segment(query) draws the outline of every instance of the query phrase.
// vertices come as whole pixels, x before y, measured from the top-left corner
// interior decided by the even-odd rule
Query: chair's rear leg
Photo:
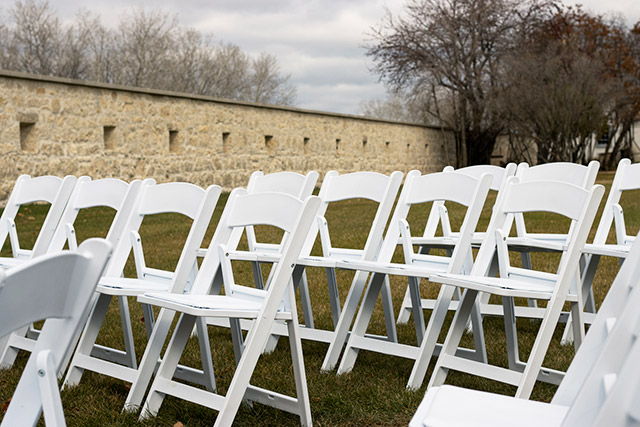
[[[241,358],[244,347],[244,339],[242,334],[242,330],[239,319],[235,318],[229,318],[234,354],[236,365],[238,364]]]
[[[335,272],[335,268],[325,268],[329,293],[333,324],[335,329],[338,322],[340,316],[341,308],[338,291],[337,281]]]
[[[337,325],[335,329],[333,339],[329,346],[322,365],[321,370],[325,371],[333,369],[339,361],[340,355],[347,338],[351,324],[358,308],[358,304],[364,290],[369,274],[361,271],[357,271],[348,293]]]
[[[258,289],[264,289],[264,284],[260,263],[256,261],[251,262],[251,263],[253,274],[255,287]]]
[[[384,312],[387,335],[389,341],[393,342],[397,342],[397,334],[395,321],[395,317],[389,279],[386,276],[381,290],[383,312]]]
[[[308,282],[306,272],[303,266],[298,266],[294,269],[293,278],[294,283],[300,291],[301,307],[303,312],[304,326],[310,328],[315,328],[314,324],[313,313],[310,299]]]
[[[149,338],[155,325],[155,318],[152,306],[148,304],[142,304],[144,323],[145,321],[145,327],[147,339]]]
[[[403,299],[396,323],[399,324],[404,324],[408,323],[412,310],[411,300],[409,286],[408,286]],[[430,248],[426,246],[421,246],[419,250],[419,254],[427,254],[430,252]]]
[[[531,257],[530,252],[526,251],[522,252],[521,253],[521,258],[522,266],[523,268],[531,270],[532,268]],[[532,299],[528,299],[527,302],[529,307],[537,307],[537,303],[536,300]]]
[[[353,336],[361,337],[365,335],[368,326],[383,285],[386,278],[385,274],[374,274],[370,281],[365,293],[363,300],[357,315],[355,321],[352,331],[346,346],[344,354],[340,362],[337,373],[341,374],[349,372],[353,369],[359,350],[350,346],[350,342]]]
[[[119,307],[123,332],[124,345],[127,358],[127,365],[133,369],[137,369],[137,363],[135,353],[135,349],[130,314],[127,296],[118,296]]]
[[[470,316],[471,322],[471,331],[473,334],[474,341],[474,345],[476,350],[476,360],[483,363],[488,363],[484,334],[481,311],[480,306],[479,299],[474,302],[474,305]]]
[[[508,359],[508,368],[514,370],[518,370],[518,365],[520,364],[518,343],[514,301],[512,297],[502,297],[503,303],[504,322],[506,338]]]
[[[215,392],[216,388],[213,363],[208,332],[207,328],[206,319],[201,317],[196,319],[196,326],[198,333],[199,348],[200,350],[203,373],[206,380],[206,384],[205,386],[208,391]]]
[[[424,315],[421,302],[420,290],[419,288],[420,278],[412,277],[408,277],[408,282],[409,280],[408,289],[410,292],[412,311],[414,318],[415,328],[417,340],[417,345],[420,346],[424,337],[425,328]]]

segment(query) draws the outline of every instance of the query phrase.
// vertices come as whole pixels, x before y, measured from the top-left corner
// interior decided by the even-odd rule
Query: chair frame
[[[338,374],[350,372],[354,366],[359,350],[367,350],[415,360],[407,388],[418,388],[423,381],[430,358],[438,349],[437,340],[455,288],[442,286],[434,310],[425,326],[423,310],[419,291],[421,279],[438,272],[462,272],[470,270],[472,261],[471,240],[489,190],[491,177],[485,174],[479,180],[469,175],[446,172],[424,175],[412,170],[408,175],[393,216],[380,253],[374,263],[357,262],[339,263],[338,267],[368,271],[373,273],[346,345],[345,351],[338,368]],[[459,234],[459,238],[449,239],[448,245],[455,245],[450,257],[414,253],[413,242],[408,225],[405,219],[412,205],[427,202],[439,203],[449,201],[468,206]],[[400,275],[409,277],[412,305],[418,346],[387,342],[365,336],[378,297],[387,275]],[[478,360],[487,360],[479,312],[473,322],[476,348],[465,355]],[[405,264],[392,264],[391,260],[399,238],[403,241]],[[425,238],[421,242],[428,245],[442,242],[444,238],[437,238],[430,242]]]
[[[88,315],[94,290],[111,253],[111,245],[103,239],[89,239],[81,244],[77,251],[44,255],[6,272],[0,270],[0,336],[39,320],[47,319],[2,420],[2,426],[29,425],[36,426],[44,409],[45,424],[53,426],[65,426],[65,421],[57,381],[57,373],[72,348],[73,341]],[[42,278],[47,277],[47,286],[42,286]]]
[[[303,425],[311,425],[311,416],[295,302],[295,295],[291,278],[320,204],[319,198],[311,196],[303,202],[289,195],[272,193],[248,194],[242,189],[237,189],[232,192],[211,244],[196,281],[193,294],[187,295],[171,295],[159,293],[148,293],[139,297],[139,301],[182,312],[180,319],[164,355],[141,414],[141,419],[156,414],[166,393],[220,411],[215,423],[216,427],[231,425],[241,402],[245,399],[269,405],[299,415]],[[200,317],[225,317],[231,320],[237,366],[226,396],[172,381],[180,357],[196,319]],[[251,226],[257,224],[269,224],[283,229],[289,233],[282,247],[282,252],[267,290],[259,290],[235,285],[229,259],[251,260],[256,258],[250,252],[244,256],[233,247],[227,247],[219,242],[231,239],[234,228]],[[268,339],[276,318],[287,320],[297,394],[295,398],[251,386],[249,382],[259,357]],[[222,273],[226,296],[196,294],[206,289],[201,284],[211,284]],[[238,318],[255,319],[243,346]],[[281,312],[283,297],[285,311]],[[239,291],[245,298],[236,296]]]
[[[221,191],[220,186],[210,186],[206,190],[189,183],[172,183],[156,184],[148,181],[142,188],[136,204],[106,272],[97,289],[99,294],[90,317],[84,329],[64,382],[64,387],[77,385],[86,369],[116,378],[134,384],[139,374],[134,347],[127,297],[139,295],[150,289],[164,289],[169,292],[181,293],[188,287],[197,267],[196,256],[212,216]],[[160,213],[179,213],[193,220],[174,273],[146,267],[138,230],[145,216]],[[97,345],[96,340],[111,300],[114,296],[118,297],[122,320],[125,347],[124,351]],[[198,381],[206,387],[213,388],[212,380],[213,370],[209,360],[203,357],[205,375],[185,368],[183,374],[185,378]],[[158,329],[151,307],[142,305],[148,341]],[[121,278],[124,266],[131,251],[134,255],[138,279]],[[204,323],[198,323],[199,337],[204,355],[208,349],[208,337]]]
[[[114,209],[116,213],[107,234],[106,239],[114,248],[119,240],[137,199],[142,184],[141,180],[135,180],[128,184],[122,180],[108,178],[92,181],[90,177],[83,176],[78,178],[47,249],[45,253],[57,253],[63,250],[66,242],[71,250],[76,250],[78,245],[75,233],[74,223],[80,210],[100,206],[105,206]],[[12,367],[19,350],[32,351],[39,333],[36,329],[29,327],[14,332],[4,339],[5,344],[4,349],[0,354],[0,366],[7,367]],[[68,361],[62,365],[65,369]]]
[[[496,211],[487,238],[481,247],[470,276],[450,275],[435,275],[432,280],[441,283],[466,288],[432,375],[429,387],[442,385],[450,368],[518,386],[516,397],[528,398],[537,379],[559,383],[565,373],[541,367],[542,362],[559,319],[565,301],[572,302],[572,314],[580,320],[581,293],[577,289],[575,297],[569,297],[569,291],[579,272],[579,260],[604,190],[602,186],[596,185],[588,191],[570,184],[552,181],[519,183],[519,177],[509,178],[509,186]],[[512,228],[509,219],[512,215],[532,211],[554,212],[572,220],[569,237],[556,274],[538,272],[523,268],[516,268],[509,265],[506,233]],[[455,354],[480,291],[502,296],[508,352],[509,368],[502,368],[460,358]],[[518,354],[513,297],[543,299],[548,301],[541,325],[527,362],[520,362]],[[496,250],[500,273],[500,278],[487,277],[491,272]],[[574,327],[575,336],[584,336],[583,322],[579,321]]]

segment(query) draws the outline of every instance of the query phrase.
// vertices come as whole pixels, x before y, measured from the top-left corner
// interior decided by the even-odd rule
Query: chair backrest
[[[248,194],[266,192],[280,192],[294,196],[302,200],[311,195],[318,179],[319,175],[317,171],[311,171],[304,175],[294,172],[285,171],[268,174],[265,175],[262,171],[254,171],[251,176],[247,188]]]
[[[438,203],[453,202],[467,207],[463,221],[459,231],[459,236],[446,271],[451,272],[460,272],[471,248],[471,239],[484,205],[491,183],[491,176],[487,174],[482,175],[479,179],[469,175],[445,172],[422,175],[418,170],[410,171],[407,176],[384,240],[377,260],[381,262],[389,262],[401,237],[405,251],[405,258],[410,257],[407,261],[424,260],[442,258],[431,255],[421,255],[409,253],[413,251],[411,243],[412,240],[406,219],[408,213],[412,205],[430,202]]]
[[[538,284],[546,291],[553,289],[557,292],[567,292],[561,287],[571,283],[577,271],[578,262],[604,190],[601,185],[592,186],[589,190],[567,183],[552,181],[537,181],[520,183],[518,177],[511,177],[508,183],[504,195],[496,206],[484,241],[481,246],[470,274],[484,276],[488,274],[493,256],[497,248],[501,277],[517,277]],[[510,266],[506,241],[511,225],[509,217],[528,212],[548,212],[567,217],[571,222],[566,248],[563,252],[556,274],[514,267]]]
[[[614,218],[614,208],[620,202],[621,196],[623,191],[635,190],[640,189],[640,163],[634,164],[628,159],[621,159],[618,165],[612,184],[594,239],[594,244],[605,244]],[[625,244],[619,241],[618,244]]]
[[[35,321],[47,319],[44,325],[2,422],[3,425],[35,425],[40,417],[42,402],[37,380],[36,358],[43,351],[50,351],[56,364],[54,373],[58,371],[70,348],[73,339],[83,326],[90,307],[89,302],[111,252],[111,245],[103,239],[89,239],[82,244],[78,251],[68,251],[46,255],[5,272],[0,270],[0,337]],[[42,286],[45,279],[47,286]]]
[[[181,292],[188,283],[188,279],[192,269],[196,264],[196,255],[206,231],[222,189],[216,185],[210,186],[205,190],[195,185],[181,182],[156,184],[152,181],[146,181],[142,186],[141,190],[122,235],[114,251],[112,259],[104,276],[119,277],[132,250],[134,255],[138,277],[146,280],[162,282],[170,282],[169,289],[173,292]],[[162,213],[175,213],[183,215],[193,220],[174,273],[147,267],[144,261],[144,254],[142,250],[142,245],[138,231],[145,216]]]
[[[376,172],[363,171],[340,175],[337,171],[330,171],[325,175],[319,195],[322,202],[318,212],[319,222],[313,224],[303,250],[303,257],[310,254],[318,234],[320,234],[324,255],[329,257],[335,254],[339,256],[347,256],[352,255],[358,258],[371,259],[377,254],[382,243],[384,230],[394,203],[396,196],[401,184],[403,173],[396,171],[387,176]],[[378,207],[363,249],[354,251],[350,249],[333,247],[329,236],[327,223],[324,217],[330,203],[353,199],[366,199],[377,203]]]
[[[281,193],[266,193],[248,194],[240,190],[234,191],[228,201],[229,208],[224,210],[226,214],[221,220],[216,231],[215,239],[218,246],[219,256],[221,262],[225,295],[232,295],[239,293],[251,299],[255,298],[261,301],[266,297],[268,291],[235,285],[231,265],[230,251],[235,251],[238,247],[230,247],[222,241],[224,236],[232,236],[235,229],[258,225],[267,225],[276,227],[285,233],[277,255],[282,256],[299,219],[301,211],[309,199],[301,200],[296,197]],[[319,199],[314,196],[314,204],[319,205]]]
[[[464,174],[480,179],[484,174],[488,174],[492,177],[491,182],[490,189],[498,192],[498,196],[506,184],[508,178],[515,175],[517,167],[516,163],[510,163],[503,167],[492,165],[476,165],[455,169],[451,166],[446,166],[442,172],[452,172]],[[438,225],[443,222],[448,224],[449,218],[444,216],[446,210],[441,209],[443,205],[440,201],[433,204],[423,233],[423,237],[434,237],[436,233]]]
[[[582,344],[568,370],[551,403],[570,407],[563,424],[572,426],[593,425],[594,419],[609,420],[610,425],[626,425],[618,421],[627,414],[622,409],[625,401],[638,397],[633,395],[640,383],[640,371],[638,367],[640,340],[637,339],[640,334],[640,312],[637,308],[640,304],[640,243],[634,243],[626,262],[622,266]],[[632,367],[624,367],[631,362]],[[615,410],[611,411],[612,405]]]
[[[67,242],[71,250],[76,248],[75,232],[74,223],[80,211],[84,209],[103,206],[113,208],[116,212],[105,238],[115,247],[122,236],[125,225],[128,221],[142,186],[142,181],[134,180],[129,184],[122,180],[109,178],[94,180],[87,176],[83,176],[78,179],[46,252],[51,253],[61,251]]]
[[[519,163],[516,173],[522,183],[532,181],[556,181],[569,183],[587,189],[594,185],[600,165],[598,161],[593,160],[586,166],[574,163],[566,162],[556,162],[530,166],[526,163]]]
[[[278,192],[288,194],[302,200],[311,195],[315,187],[319,174],[315,171],[311,171],[304,175],[294,172],[278,172],[265,175],[262,171],[254,171],[251,176],[247,188],[248,194],[271,192]],[[277,245],[259,243],[256,238],[254,228],[248,226],[246,229],[247,242],[250,250],[260,250],[277,251]],[[240,240],[243,230],[237,229],[234,233],[234,239]]]
[[[44,254],[48,248],[58,223],[76,182],[76,176],[66,176],[62,178],[51,176],[31,177],[27,175],[21,175],[17,180],[0,219],[0,245],[3,245],[10,236],[13,253],[15,258],[28,258]],[[47,202],[51,205],[33,247],[31,251],[20,249],[15,230],[15,218],[21,205],[40,201]]]

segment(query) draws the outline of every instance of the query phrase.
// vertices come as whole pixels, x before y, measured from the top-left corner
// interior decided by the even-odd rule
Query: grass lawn
[[[327,348],[326,344],[303,342],[305,361],[313,420],[316,425],[407,425],[422,398],[435,361],[433,358],[424,386],[417,391],[406,391],[405,386],[414,361],[361,351],[353,372],[338,377],[335,372],[321,373],[320,367]],[[172,426],[179,422],[187,426],[211,426],[215,420],[216,412],[187,402],[167,397],[157,417],[139,424],[136,415],[121,413],[129,385],[118,380],[86,371],[79,386],[62,392],[62,398],[68,426],[127,425]],[[147,265],[160,268],[174,268],[191,221],[175,215],[158,215],[145,220],[140,233],[147,257]],[[342,202],[330,207],[327,216],[334,246],[363,247],[375,209],[373,203],[366,201]],[[260,358],[252,383],[293,395],[294,389],[288,344],[283,338],[273,353]],[[228,330],[209,327],[218,391],[226,391],[233,374],[233,350]],[[299,417],[255,403],[252,408],[243,404],[236,418],[236,425],[299,425]],[[316,326],[329,329],[332,324],[324,270],[310,269],[308,273]],[[114,213],[107,208],[95,208],[82,213],[76,221],[78,240],[88,236],[104,236]],[[484,325],[488,356],[491,363],[506,366],[506,349],[502,318],[485,318]],[[47,208],[41,204],[22,207],[16,222],[22,245],[27,248],[32,245]],[[21,352],[14,368],[0,371],[0,413],[4,413],[28,356]],[[500,393],[514,394],[514,387],[452,372],[446,383]],[[545,361],[545,366],[566,370],[574,354],[573,347],[558,344],[564,326],[559,326]],[[595,282],[596,304],[600,305],[618,269],[617,259],[602,258]],[[97,342],[122,348],[118,308],[113,303]],[[621,201],[630,233],[636,233],[640,224],[640,196],[634,192],[625,195]],[[567,223],[547,215],[526,216],[528,231],[565,232]],[[518,320],[521,359],[526,360],[540,322]],[[142,355],[146,342],[141,306],[134,301],[130,301],[138,359]],[[422,233],[429,205],[410,211],[409,221],[414,234]],[[396,316],[406,288],[406,278],[393,276],[391,280]],[[181,362],[194,367],[200,366],[197,340],[191,340]],[[534,389],[532,399],[549,401],[555,392],[556,386],[538,383]],[[557,263],[557,255],[534,254],[533,263],[551,270]],[[409,324],[398,327],[399,341],[416,344],[412,320]],[[353,277],[351,272],[337,271],[342,302]],[[379,306],[369,332],[385,333],[382,312]],[[251,266],[245,265],[236,272],[238,282],[252,284]],[[226,198],[223,194],[205,239],[208,245]],[[422,296],[437,295],[437,287],[423,280]],[[451,206],[452,225],[455,229],[461,222],[461,209]],[[480,227],[486,227],[495,193],[485,207]],[[601,173],[597,182],[610,187],[613,174]],[[270,230],[260,229],[257,234],[264,239],[277,239]],[[130,260],[124,275],[134,276],[133,264]],[[11,252],[6,244],[2,254],[7,255]],[[517,263],[520,257],[515,255],[512,262]],[[395,256],[401,261],[400,249]],[[591,239],[595,233],[596,224],[592,229]],[[465,337],[471,346],[472,337]],[[319,254],[319,244],[313,252]]]

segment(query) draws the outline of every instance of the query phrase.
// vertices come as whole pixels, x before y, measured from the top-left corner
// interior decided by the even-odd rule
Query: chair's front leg
[[[337,373],[341,374],[350,372],[353,368],[358,354],[358,349],[353,348],[350,344],[355,337],[361,337],[365,335],[368,326],[376,304],[378,296],[379,296],[386,277],[384,274],[374,274],[370,281],[365,293],[362,303],[359,310],[352,330],[346,345],[345,351],[339,366]]]
[[[321,370],[326,371],[333,369],[338,362],[342,348],[346,341],[353,318],[355,316],[360,298],[363,293],[369,273],[357,270],[348,293],[337,324],[334,331],[334,335],[324,359]]]
[[[515,311],[515,307],[513,297],[502,297],[503,305],[504,321],[506,338],[509,370],[517,370],[517,368],[521,363],[519,356],[519,350],[517,336],[517,329]]]
[[[159,313],[156,323],[150,336],[135,377],[125,401],[124,410],[132,412],[138,410],[143,401],[144,395],[150,382],[155,369],[171,326],[175,313],[176,312],[162,308]]]
[[[479,291],[468,289],[463,294],[461,301],[455,314],[451,325],[442,347],[427,388],[436,387],[442,385],[446,379],[449,369],[445,367],[443,361],[450,357],[455,357],[460,342],[464,333],[477,297]]]
[[[420,346],[419,354],[415,362],[406,388],[412,389],[416,389],[420,387],[425,377],[429,362],[435,351],[437,341],[441,331],[455,290],[455,286],[441,285],[441,286],[436,302],[425,331],[425,337]]]

